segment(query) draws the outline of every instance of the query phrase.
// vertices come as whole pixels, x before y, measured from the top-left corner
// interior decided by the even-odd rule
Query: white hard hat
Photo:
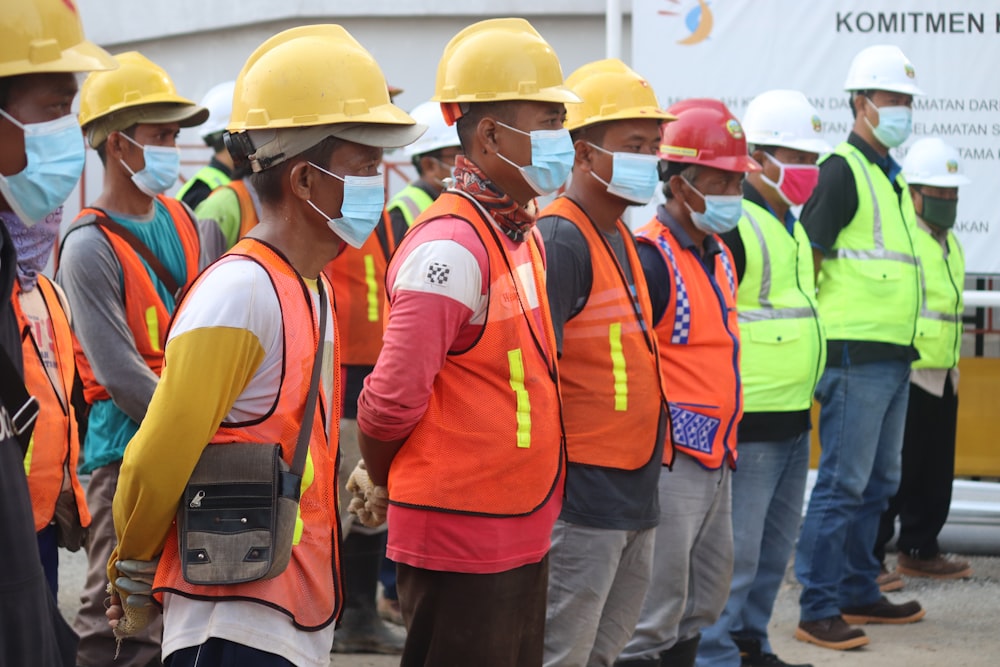
[[[907,182],[912,185],[926,185],[940,187],[957,187],[971,182],[963,173],[958,151],[938,137],[922,138],[911,145],[903,161],[902,169]]]
[[[235,81],[226,81],[213,86],[202,99],[200,105],[209,110],[209,119],[199,128],[200,135],[203,139],[211,135],[224,131],[230,119],[232,108],[235,85]]]
[[[428,130],[415,142],[407,146],[403,150],[405,157],[411,158],[449,147],[461,146],[456,127],[447,125],[441,112],[440,103],[431,101],[427,101],[414,108],[410,113],[417,123],[428,126]]]
[[[914,95],[924,95],[923,91],[916,85],[915,70],[911,62],[896,45],[876,45],[865,48],[856,55],[851,63],[844,86],[845,91],[879,90]]]
[[[831,152],[832,148],[822,137],[822,125],[816,110],[802,92],[790,90],[772,90],[760,94],[751,100],[745,112],[742,123],[748,144],[759,146],[775,146],[819,154]]]

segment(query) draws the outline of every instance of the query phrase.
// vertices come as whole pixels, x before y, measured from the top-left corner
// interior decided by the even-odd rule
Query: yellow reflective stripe
[[[510,385],[515,394],[516,400],[516,417],[517,427],[516,440],[518,448],[529,448],[531,443],[531,420],[530,399],[524,383],[525,375],[522,354],[520,349],[508,350],[508,359],[510,371]]]
[[[304,497],[307,491],[313,483],[315,474],[311,451],[307,452],[302,481],[300,487],[300,498]],[[301,517],[301,502],[297,505],[297,509],[293,539],[293,546],[299,544],[304,530],[304,523]]]
[[[33,452],[35,442],[34,437],[34,433],[32,433],[29,443],[27,451],[24,457],[24,465],[25,475],[29,476],[30,474]]]
[[[610,349],[614,382],[615,411],[628,411],[628,382],[626,362],[623,352],[621,322],[610,324],[609,334]]]
[[[373,255],[369,254],[364,256],[365,272],[365,279],[367,287],[368,317],[368,321],[375,322],[379,320],[378,288],[378,282],[376,278],[374,259]]]
[[[157,314],[155,306],[150,306],[145,312],[146,324],[152,351],[160,351],[159,334],[159,326]]]

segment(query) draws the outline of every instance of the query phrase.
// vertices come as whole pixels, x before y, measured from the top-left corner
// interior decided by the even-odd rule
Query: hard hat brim
[[[922,96],[926,94],[922,89],[913,84],[882,84],[865,86],[845,84],[845,92],[859,92],[865,90],[893,92],[915,96]]]
[[[677,116],[659,108],[651,107],[633,108],[623,110],[619,112],[601,116],[594,116],[582,119],[578,122],[567,121],[563,126],[568,130],[573,131],[585,127],[605,122],[620,120],[645,119],[652,119],[666,122],[677,120]]]
[[[483,93],[450,95],[436,95],[430,99],[433,101],[448,103],[476,103],[510,101],[531,101],[570,104],[577,104],[582,102],[578,95],[563,85],[559,85],[541,89],[534,93],[521,93],[517,91],[507,91],[490,94]]]
[[[951,188],[969,184],[971,182],[969,178],[962,174],[952,174],[933,177],[923,177],[915,176],[911,178],[904,173],[904,177],[909,185],[925,185],[935,187]]]
[[[773,135],[769,133],[755,136],[753,133],[747,132],[746,136],[748,145],[759,146],[768,146],[781,147],[811,153],[823,154],[830,153],[833,149],[829,143],[821,138],[793,140],[775,139]]]
[[[703,158],[672,155],[666,155],[660,152],[659,156],[662,161],[671,162],[677,162],[700,166],[704,166],[719,169],[724,171],[749,173],[761,171],[763,167],[750,156],[722,156],[714,158]]]
[[[85,41],[63,50],[59,58],[43,63],[33,63],[27,60],[17,61],[0,65],[0,77],[18,76],[23,74],[54,73],[70,73],[113,70],[118,68],[118,62],[104,49],[89,41]]]
[[[98,149],[111,133],[124,130],[137,124],[148,124],[177,123],[182,127],[192,127],[202,124],[208,117],[209,113],[207,109],[190,103],[185,104],[172,103],[158,103],[121,108],[116,112],[105,113],[87,122],[83,129],[92,148]]]

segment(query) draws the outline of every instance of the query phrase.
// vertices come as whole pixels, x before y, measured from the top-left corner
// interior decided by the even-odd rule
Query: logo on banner
[[[697,0],[697,4],[684,13],[683,20],[690,34],[676,42],[677,44],[686,45],[698,44],[709,37],[714,25],[714,17],[706,0]],[[681,16],[681,12],[677,11],[661,10],[657,14],[668,16]],[[665,0],[674,5],[681,5],[681,0]]]

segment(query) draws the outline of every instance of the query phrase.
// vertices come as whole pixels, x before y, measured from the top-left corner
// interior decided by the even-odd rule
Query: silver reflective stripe
[[[925,308],[920,311],[920,317],[935,320],[952,323],[957,323],[960,321],[960,317],[954,314],[928,310]]]
[[[807,318],[812,319],[815,315],[812,309],[808,307],[795,307],[793,308],[783,308],[779,309],[769,308],[758,310],[743,311],[738,313],[738,322],[742,324],[770,320],[793,319],[803,319]]]
[[[762,256],[761,285],[758,300],[761,307],[766,309],[773,308],[773,305],[769,298],[771,286],[771,267],[769,251],[764,235],[758,222],[748,209],[744,207],[743,212],[750,223],[760,245]]]
[[[414,200],[410,197],[403,194],[397,202],[403,208],[405,208],[408,214],[407,219],[408,224],[412,225],[413,221],[419,216],[422,211]]]
[[[903,263],[912,265],[917,264],[916,258],[908,254],[879,248],[872,250],[858,250],[841,248],[836,251],[836,257],[844,259],[861,260],[885,260],[898,261]]]
[[[873,222],[873,235],[874,247],[879,250],[884,249],[884,242],[879,202],[869,171],[856,152],[852,151],[849,155],[852,157],[861,169],[864,175],[869,188],[874,209]]]

